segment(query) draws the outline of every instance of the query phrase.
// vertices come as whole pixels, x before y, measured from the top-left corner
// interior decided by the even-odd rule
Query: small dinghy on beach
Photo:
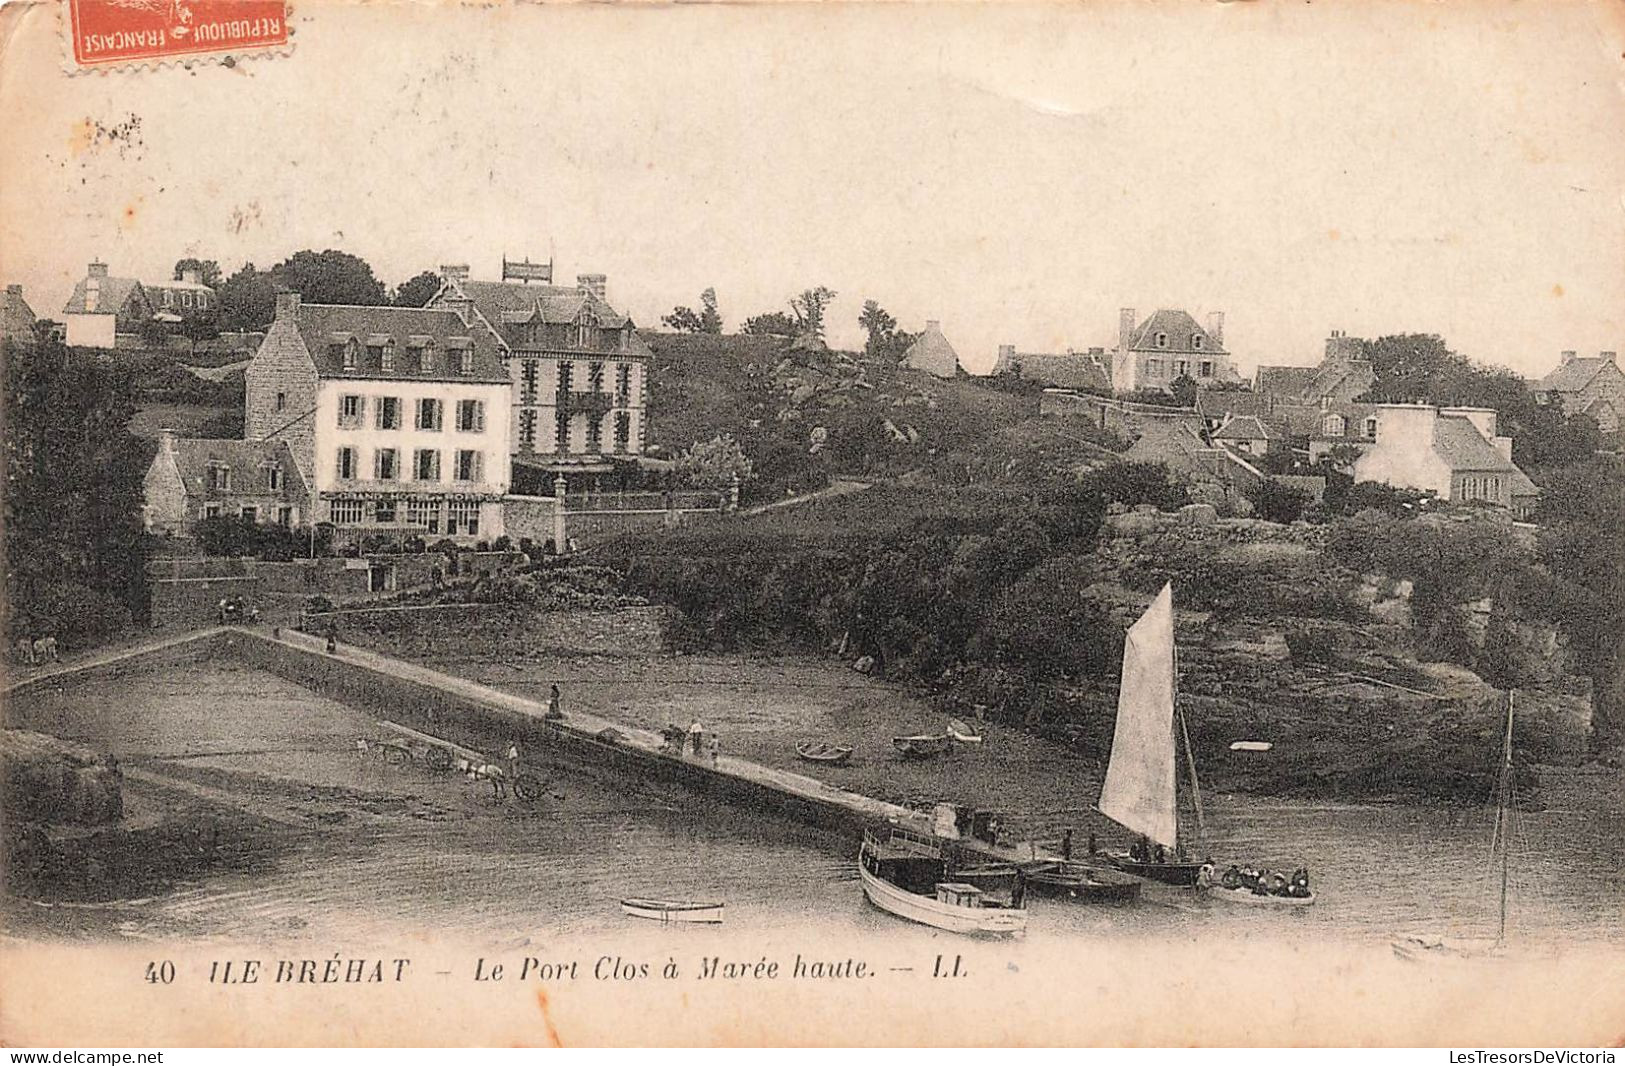
[[[894,737],[893,741],[894,747],[904,759],[927,759],[947,752],[953,743],[952,738],[946,734],[920,735]]]
[[[981,745],[984,741],[984,736],[977,728],[958,719],[949,719],[948,732],[951,739],[957,743],[971,745]]]
[[[853,752],[852,747],[815,742],[805,742],[795,746],[796,753],[803,760],[833,765],[842,765],[848,762]]]
[[[701,901],[641,898],[627,898],[620,901],[622,911],[629,916],[669,923],[688,923],[717,924],[723,921],[725,903],[718,901]]]

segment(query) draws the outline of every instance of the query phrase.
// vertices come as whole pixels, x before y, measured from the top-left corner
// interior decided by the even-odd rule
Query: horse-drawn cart
[[[360,741],[358,745],[363,752],[377,751],[387,763],[400,766],[417,760],[436,772],[460,771],[472,779],[489,781],[499,798],[508,787],[520,801],[535,802],[546,793],[546,781],[535,773],[522,769],[514,771],[480,752],[388,720],[379,720],[379,724],[395,733],[399,739]]]

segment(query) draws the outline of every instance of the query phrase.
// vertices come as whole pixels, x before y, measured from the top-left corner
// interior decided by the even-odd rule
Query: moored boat
[[[725,903],[720,901],[701,901],[646,898],[627,898],[620,901],[621,910],[629,916],[669,923],[673,922],[714,924],[723,922]]]
[[[852,747],[815,742],[806,742],[796,745],[795,749],[799,757],[808,761],[837,765],[844,764],[850,759],[853,751]]]
[[[917,735],[897,737],[893,739],[894,748],[905,758],[920,759],[930,758],[948,751],[953,740],[946,734]]]
[[[948,732],[951,739],[958,743],[970,745],[978,745],[984,743],[984,736],[977,728],[958,719],[949,719]]]
[[[1041,861],[1022,865],[1021,872],[1028,887],[1041,894],[1066,898],[1082,902],[1127,902],[1138,898],[1143,882],[1138,878],[1122,872],[1069,861]]]
[[[1007,902],[990,898],[978,885],[950,879],[941,848],[924,838],[894,828],[884,840],[867,831],[860,849],[859,872],[864,894],[872,904],[898,917],[946,931],[965,934],[991,936],[1014,936],[1025,932],[1028,918],[1017,888],[1017,899]]]
[[[1248,905],[1301,907],[1315,904],[1316,898],[1312,891],[1303,896],[1286,895],[1268,892],[1260,893],[1245,887],[1226,887],[1220,884],[1213,884],[1208,887],[1211,898]]]

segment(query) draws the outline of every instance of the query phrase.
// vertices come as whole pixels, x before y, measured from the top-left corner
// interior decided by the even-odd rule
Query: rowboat
[[[953,740],[946,734],[899,736],[893,739],[893,745],[904,758],[917,759],[925,759],[944,753],[950,749]]]
[[[1138,878],[1121,872],[1068,861],[1043,861],[1021,865],[1021,872],[1028,886],[1040,894],[1061,897],[1082,902],[1127,902],[1138,898],[1143,882]]]
[[[853,750],[850,746],[841,746],[815,742],[805,742],[796,745],[796,752],[800,758],[809,761],[835,765],[845,764],[851,757]]]
[[[718,901],[696,901],[641,898],[627,898],[620,901],[621,910],[629,916],[669,923],[673,922],[716,924],[723,921],[725,903]]]
[[[1299,907],[1313,905],[1317,899],[1312,892],[1305,896],[1294,896],[1271,893],[1257,893],[1246,887],[1228,888],[1218,884],[1214,884],[1208,887],[1211,898],[1249,905],[1272,906],[1290,906]]]
[[[950,719],[948,729],[949,736],[953,741],[963,744],[982,744],[985,737],[973,726],[969,725],[958,719]]]
[[[898,917],[949,932],[1005,938],[1026,932],[1027,912],[1021,903],[990,899],[982,889],[968,882],[947,880],[948,870],[940,848],[923,838],[895,828],[885,841],[866,831],[860,850],[859,871],[863,892],[871,904]]]

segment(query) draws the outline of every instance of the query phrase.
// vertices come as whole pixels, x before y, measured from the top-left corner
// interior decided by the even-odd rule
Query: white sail
[[[1174,621],[1171,584],[1166,585],[1141,618],[1129,629],[1125,640],[1118,710],[1111,755],[1098,806],[1102,813],[1126,828],[1172,849],[1177,843],[1176,755],[1174,729]]]

